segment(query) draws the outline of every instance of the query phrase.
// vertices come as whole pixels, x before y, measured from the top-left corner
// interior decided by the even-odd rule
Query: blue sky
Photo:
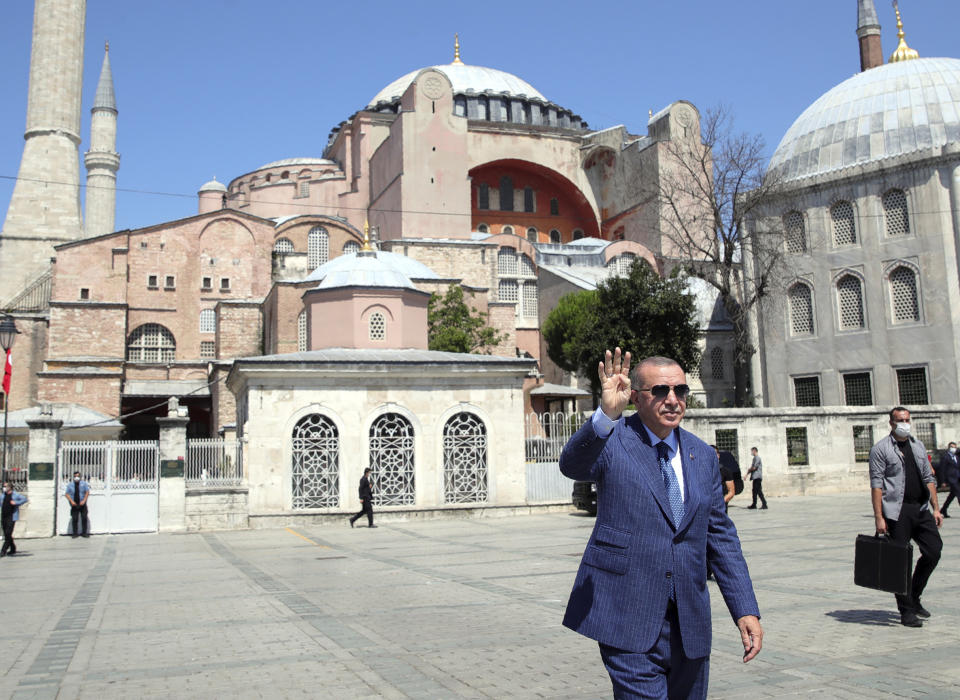
[[[215,175],[222,183],[273,160],[299,156],[320,157],[330,129],[365,105],[382,87],[408,71],[452,61],[454,31],[460,33],[463,62],[506,70],[528,81],[551,100],[583,116],[593,129],[623,124],[634,133],[645,133],[647,115],[678,99],[688,99],[703,110],[723,102],[732,109],[739,130],[762,134],[771,153],[796,116],[822,93],[859,70],[855,0],[766,0],[658,2],[572,2],[530,3],[487,0],[482,3],[273,0],[167,0],[149,3],[126,0],[88,0],[86,38],[82,152],[87,149],[89,113],[103,56],[103,41],[109,40],[119,112],[120,189],[116,224],[118,229],[144,226],[195,214],[197,188]],[[28,0],[7,0],[0,5],[0,208],[5,214],[22,151],[33,7]],[[925,56],[960,56],[956,38],[960,7],[956,0],[902,0],[908,44]],[[876,0],[886,56],[896,47],[895,15],[889,1]]]

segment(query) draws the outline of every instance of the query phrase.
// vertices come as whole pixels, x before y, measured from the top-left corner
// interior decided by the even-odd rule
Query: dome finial
[[[364,234],[362,252],[372,252],[372,248],[370,243],[369,228],[369,224],[367,219],[365,219],[364,228]]]
[[[903,26],[897,0],[893,0],[893,5],[896,13],[898,34],[898,45],[896,49],[890,56],[889,63],[899,62],[918,58],[919,54],[916,50],[912,49],[906,44]]]
[[[105,53],[108,53],[109,51],[109,41],[105,41]]]
[[[454,59],[451,64],[458,64],[462,65],[463,63],[460,58],[460,47],[458,33],[455,33],[455,48]]]

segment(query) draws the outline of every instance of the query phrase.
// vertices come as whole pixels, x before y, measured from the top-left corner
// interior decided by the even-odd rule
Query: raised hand
[[[599,363],[598,368],[601,390],[601,409],[606,416],[614,420],[618,419],[630,400],[631,386],[629,374],[631,359],[631,353],[627,352],[621,357],[621,348],[617,347],[613,353],[606,349],[604,360]]]

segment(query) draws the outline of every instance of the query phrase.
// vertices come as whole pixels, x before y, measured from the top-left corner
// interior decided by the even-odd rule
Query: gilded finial
[[[105,41],[105,53],[108,53],[109,51],[109,41]]]
[[[653,116],[653,112],[652,109],[649,109],[648,112],[648,118],[651,118],[651,120]]]
[[[898,46],[889,58],[889,63],[899,62],[919,58],[918,52],[908,46],[905,40],[905,35],[903,30],[903,26],[897,0],[893,0],[893,6],[896,13],[898,34]]]
[[[370,244],[369,229],[369,225],[368,220],[365,219],[364,228],[364,234],[362,251],[366,252],[370,252],[373,250]]]
[[[460,47],[458,33],[455,33],[455,50],[454,59],[452,64],[458,64],[462,65],[463,63],[460,58]]]

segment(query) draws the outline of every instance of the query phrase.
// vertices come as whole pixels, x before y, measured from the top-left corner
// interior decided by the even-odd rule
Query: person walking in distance
[[[761,510],[768,508],[762,489],[762,461],[759,456],[757,447],[751,447],[752,458],[752,462],[751,466],[748,470],[748,475],[751,480],[752,486],[752,505],[748,509],[757,509],[757,499],[759,498],[762,504]]]
[[[960,462],[958,462],[957,445],[955,442],[949,442],[947,452],[941,456],[938,471],[943,473],[944,482],[948,485],[950,491],[943,505],[940,509],[943,518],[948,518],[947,508],[955,498],[960,498]]]
[[[82,527],[82,537],[89,537],[89,528],[87,502],[89,497],[90,487],[87,481],[81,479],[80,471],[73,473],[73,481],[67,485],[64,494],[71,506],[72,538],[79,537]]]
[[[2,486],[2,505],[0,505],[0,522],[2,522],[3,544],[0,550],[0,557],[16,554],[17,550],[13,535],[15,524],[19,517],[19,507],[27,502],[27,498],[21,494],[15,492],[11,482],[4,482]]]
[[[911,435],[910,411],[899,405],[889,412],[891,432],[872,446],[869,457],[869,468],[872,504],[877,535],[888,534],[894,542],[905,544],[912,539],[918,544],[921,555],[914,570],[909,593],[905,595],[896,594],[896,601],[901,617],[901,624],[910,627],[922,627],[921,618],[928,618],[931,614],[921,603],[921,595],[941,556],[942,542],[938,529],[942,525],[943,519],[938,506],[936,484],[923,443]]]
[[[368,527],[373,528],[377,527],[373,522],[372,495],[372,490],[369,477],[372,469],[366,468],[359,484],[359,495],[362,505],[362,509],[356,514],[350,518],[350,526],[354,527],[355,522],[366,513],[368,521]]]

